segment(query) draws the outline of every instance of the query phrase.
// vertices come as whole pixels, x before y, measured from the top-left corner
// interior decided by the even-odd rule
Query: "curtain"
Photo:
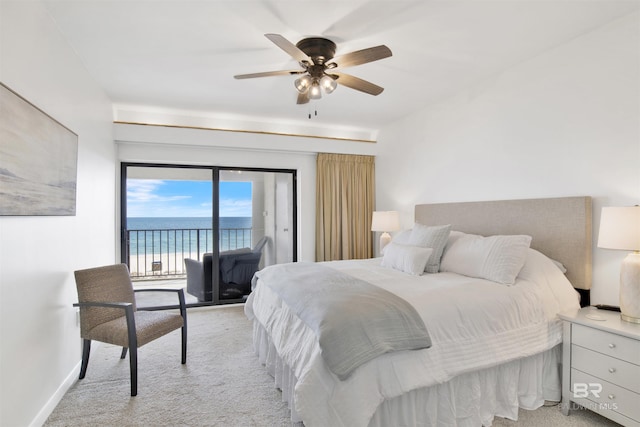
[[[373,156],[333,154],[319,153],[317,157],[316,206],[316,261],[323,261],[372,258],[372,244],[371,220],[374,207],[375,185],[375,164]]]

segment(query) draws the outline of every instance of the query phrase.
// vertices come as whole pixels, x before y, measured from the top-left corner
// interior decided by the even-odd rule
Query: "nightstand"
[[[569,410],[582,407],[593,411],[622,425],[640,427],[640,324],[633,324],[621,320],[619,312],[600,310],[593,307],[587,307],[574,312],[560,314],[560,318],[564,320],[563,333],[563,365],[562,398],[561,408],[564,415],[569,415]]]

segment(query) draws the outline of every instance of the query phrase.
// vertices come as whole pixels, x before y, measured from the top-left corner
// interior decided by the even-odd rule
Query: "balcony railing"
[[[202,255],[213,250],[212,229],[153,229],[137,230],[126,230],[127,245],[126,245],[128,265],[132,278],[160,278],[181,277],[185,275],[184,258],[189,258],[202,260]],[[226,228],[219,230],[220,245],[218,250],[223,251],[247,247],[251,247],[252,241],[252,228]]]

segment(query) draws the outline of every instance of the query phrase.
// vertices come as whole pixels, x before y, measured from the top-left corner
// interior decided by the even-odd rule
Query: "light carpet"
[[[101,343],[93,343],[86,377],[71,387],[44,425],[49,426],[238,426],[291,426],[287,405],[281,401],[281,394],[274,386],[274,381],[259,363],[253,351],[252,343],[251,322],[244,316],[242,305],[195,309],[188,309],[188,353],[186,366],[180,364],[180,331],[175,331],[140,348],[138,354],[138,396],[131,398],[128,359],[119,359],[121,348]],[[493,426],[515,426],[519,427],[556,426],[578,427],[617,425],[591,412],[584,410],[573,411],[569,417],[563,416],[555,405],[532,411],[521,410],[518,422],[496,418]]]

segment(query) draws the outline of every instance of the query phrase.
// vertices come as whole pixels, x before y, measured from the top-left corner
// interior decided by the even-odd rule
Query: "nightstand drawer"
[[[596,329],[577,324],[573,324],[571,342],[586,348],[632,363],[636,365],[640,365],[640,341],[635,340],[622,336]]]
[[[638,393],[640,393],[640,366],[581,347],[573,344],[571,356],[571,366],[581,371]]]
[[[571,388],[575,397],[583,397],[598,404],[598,409],[607,411],[611,410],[626,416],[636,421],[640,421],[640,394],[631,391],[602,380],[572,368],[571,373]]]

